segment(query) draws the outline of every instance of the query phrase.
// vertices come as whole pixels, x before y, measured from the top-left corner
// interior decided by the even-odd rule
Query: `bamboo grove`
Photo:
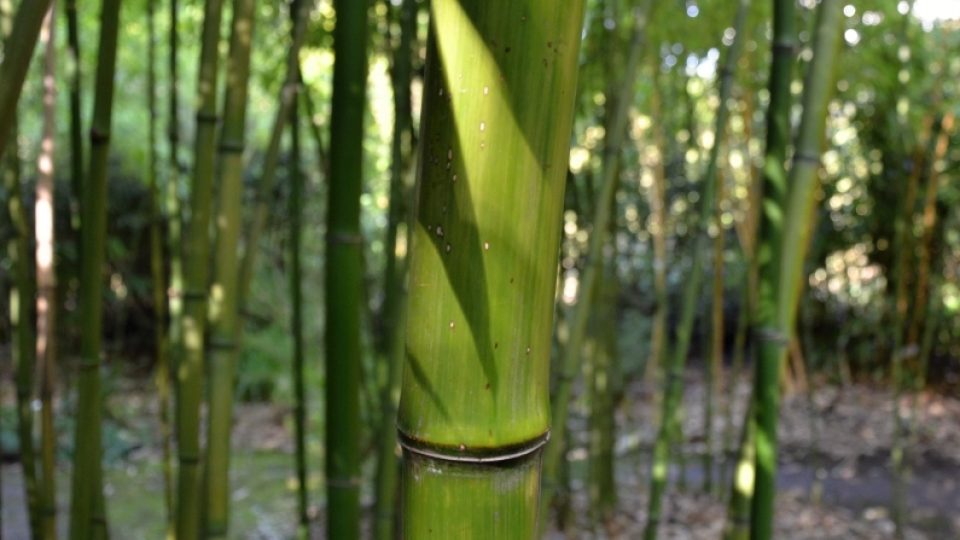
[[[0,394],[1,536],[38,539],[175,538],[727,538],[948,538],[960,535],[959,505],[960,369],[960,163],[955,118],[960,109],[960,12],[947,1],[723,0],[98,0],[0,0],[0,289]]]

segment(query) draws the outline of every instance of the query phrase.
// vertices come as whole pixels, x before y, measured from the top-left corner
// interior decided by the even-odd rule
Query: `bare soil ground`
[[[777,539],[893,539],[893,526],[889,511],[893,478],[888,467],[893,413],[889,390],[857,384],[845,388],[818,384],[811,394],[799,393],[784,400],[781,418],[781,457],[777,506]],[[294,488],[289,410],[277,405],[247,404],[237,407],[232,466],[234,510],[232,527],[234,538],[275,539],[294,537]],[[585,407],[581,401],[574,406],[571,424],[574,440],[570,453],[573,491],[571,521],[565,531],[551,530],[548,538],[638,538],[645,522],[649,448],[656,430],[657,409],[652,386],[639,383],[628,384],[618,413],[617,472],[618,503],[613,517],[602,524],[591,519],[585,489],[587,463]],[[145,387],[115,392],[108,403],[112,437],[107,487],[113,538],[162,538],[162,485],[156,422],[156,408]],[[912,470],[908,491],[909,539],[960,539],[960,398],[927,393],[903,398],[904,411],[915,411],[913,442],[908,457]],[[663,539],[717,539],[726,515],[721,495],[703,493],[705,438],[703,432],[704,386],[698,373],[690,371],[684,405],[684,436],[685,475],[674,462],[660,534]],[[8,461],[2,466],[3,538],[27,538],[22,481],[18,464]],[[724,414],[715,419],[714,444],[736,440],[749,386],[743,381],[737,385],[731,416],[737,421],[730,432]],[[319,429],[313,429],[309,445],[313,467],[309,485],[315,503],[322,508],[322,448]],[[65,533],[69,476],[67,456],[62,454],[59,482],[61,531]],[[712,473],[723,494],[727,489],[722,458]],[[60,443],[69,442],[72,431],[63,426]],[[822,486],[819,502],[810,496],[816,484]],[[366,506],[372,503],[369,493],[363,494]],[[317,510],[318,524],[323,520],[322,510]],[[679,489],[684,475],[687,488]],[[320,410],[310,411],[315,420]]]

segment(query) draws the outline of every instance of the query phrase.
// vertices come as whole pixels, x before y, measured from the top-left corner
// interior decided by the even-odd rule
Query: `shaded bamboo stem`
[[[167,358],[165,367],[166,373],[158,373],[158,384],[165,378],[171,386],[176,366],[176,357],[182,352],[183,274],[181,239],[182,223],[180,190],[181,172],[179,160],[179,123],[178,119],[179,103],[178,80],[178,28],[179,0],[170,0],[169,11],[168,61],[169,89],[167,139],[169,154],[166,184],[164,188],[163,201],[167,222],[167,248],[169,260],[166,307],[164,311],[167,315]],[[171,441],[174,429],[171,416],[171,405],[160,406],[161,436],[164,442],[162,470],[166,516],[166,538],[174,538],[176,527],[175,487]]]
[[[355,538],[359,536],[360,415],[359,404],[361,361],[360,341],[362,282],[362,239],[359,222],[363,151],[363,118],[366,100],[365,87],[367,68],[367,3],[348,0],[334,0],[337,18],[334,34],[334,48],[336,59],[334,66],[330,134],[331,153],[329,203],[327,213],[325,294],[326,310],[324,339],[326,371],[326,466],[328,511],[327,534],[329,538]]]
[[[67,36],[67,52],[69,87],[69,104],[70,126],[69,125],[71,174],[72,210],[75,215],[72,225],[75,230],[79,230],[80,224],[80,200],[82,196],[84,158],[81,90],[82,72],[80,60],[80,48],[76,0],[66,0],[65,4]]]
[[[202,505],[200,428],[199,417],[204,385],[203,368],[208,301],[207,289],[209,276],[210,224],[218,117],[216,96],[220,57],[219,50],[223,0],[206,0],[204,10],[197,88],[196,131],[194,143],[194,165],[190,196],[190,219],[183,248],[183,312],[179,331],[180,348],[178,352],[176,417],[178,449],[177,510],[177,537],[181,540],[195,539],[201,535],[201,513]]]
[[[75,444],[70,521],[70,535],[72,539],[105,538],[107,534],[106,510],[103,491],[101,426],[102,406],[100,373],[102,346],[102,275],[105,257],[106,228],[107,179],[120,11],[120,0],[102,0],[94,106],[90,132],[91,156],[83,191],[81,229],[82,240],[81,251],[80,317],[81,341],[75,438]]]
[[[239,262],[239,241],[241,232],[246,114],[251,51],[255,25],[255,0],[234,0],[232,6],[231,37],[226,73],[226,86],[223,104],[223,122],[218,150],[219,174],[218,189],[219,197],[214,225],[216,233],[215,266],[211,291],[211,313],[208,364],[208,395],[207,450],[204,468],[204,514],[202,519],[205,539],[227,538],[229,525],[230,493],[229,471],[233,407],[240,319],[238,310]]]
[[[31,406],[34,372],[36,368],[36,340],[33,326],[36,291],[35,275],[31,270],[32,233],[27,220],[21,182],[19,151],[11,143],[11,151],[4,174],[4,187],[7,194],[7,208],[9,217],[15,233],[9,241],[8,252],[14,275],[14,283],[10,291],[10,314],[11,334],[15,336],[11,343],[15,374],[17,423],[20,460],[24,480],[23,487],[31,533],[39,532],[38,490],[33,432],[33,418]],[[12,131],[16,142],[17,126],[13,126]]]
[[[394,49],[391,76],[394,93],[395,122],[391,150],[391,177],[387,235],[385,244],[387,260],[384,281],[384,301],[382,313],[382,341],[380,355],[385,366],[380,399],[381,411],[376,479],[375,521],[375,537],[379,540],[390,540],[395,537],[398,479],[397,443],[395,426],[403,357],[403,314],[406,295],[407,248],[410,244],[412,193],[409,184],[409,165],[413,157],[414,136],[410,88],[412,72],[412,46],[416,36],[416,1],[404,0],[398,8],[387,7],[396,13],[399,31]],[[403,228],[403,254],[398,254],[397,244],[402,222],[407,226]]]
[[[20,2],[15,15],[10,33],[5,42],[3,61],[0,65],[0,159],[8,148],[8,139],[14,125],[18,102],[43,21],[51,4],[51,0],[34,0],[36,1]]]

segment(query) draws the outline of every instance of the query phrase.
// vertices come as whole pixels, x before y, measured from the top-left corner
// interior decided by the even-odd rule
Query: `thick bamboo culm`
[[[75,448],[71,495],[70,536],[75,540],[107,537],[107,525],[102,476],[102,448],[101,433],[102,403],[100,374],[102,329],[103,270],[106,246],[107,171],[109,156],[120,9],[120,0],[103,0],[100,17],[100,30],[94,104],[90,133],[90,161],[82,194],[81,215],[81,272],[79,305],[81,339],[79,372],[76,379],[78,391],[74,442]]]
[[[549,434],[549,366],[554,288],[583,9],[582,1],[436,0],[428,43],[420,149],[419,202],[413,232],[406,328],[406,354],[398,419],[399,437],[404,448],[401,501],[404,538],[533,538],[538,531],[540,451]]]

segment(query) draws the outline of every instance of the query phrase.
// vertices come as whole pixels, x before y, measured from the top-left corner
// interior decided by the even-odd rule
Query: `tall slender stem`
[[[57,357],[57,304],[56,300],[54,186],[56,123],[56,82],[55,4],[51,4],[40,38],[44,46],[43,111],[43,133],[38,161],[34,225],[36,242],[36,276],[38,292],[36,303],[36,352],[40,378],[41,418],[41,466],[38,486],[39,490],[38,505],[40,524],[39,530],[34,532],[42,538],[51,539],[56,537],[55,463],[56,437],[53,421],[53,400],[54,376]]]
[[[200,478],[201,451],[199,433],[199,416],[204,385],[203,368],[208,295],[210,237],[209,230],[211,213],[217,125],[217,86],[220,56],[219,51],[223,0],[205,1],[197,90],[196,131],[194,143],[194,165],[190,196],[190,217],[183,249],[183,273],[184,279],[181,348],[177,370],[178,391],[176,408],[178,440],[177,537],[182,540],[195,539],[201,534],[200,523],[202,492]]]
[[[100,25],[94,106],[90,132],[91,156],[83,192],[81,229],[82,237],[81,283],[80,287],[81,339],[75,443],[70,522],[70,537],[75,540],[105,537],[107,528],[102,477],[102,452],[101,429],[102,405],[100,373],[102,346],[102,297],[106,234],[107,176],[113,105],[114,86],[121,0],[103,0],[101,6]]]

